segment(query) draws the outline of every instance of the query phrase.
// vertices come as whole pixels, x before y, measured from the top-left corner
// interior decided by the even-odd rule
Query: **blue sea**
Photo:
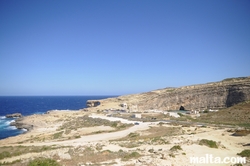
[[[116,97],[114,96],[0,96],[0,139],[3,139],[9,137],[18,135],[23,133],[26,130],[21,130],[16,128],[16,127],[10,125],[11,121],[12,122],[16,120],[13,118],[6,118],[5,115],[15,113],[20,113],[24,116],[26,116],[34,114],[41,114],[45,113],[50,110],[78,110],[84,108],[86,108],[86,101],[88,100],[103,99],[111,97]]]

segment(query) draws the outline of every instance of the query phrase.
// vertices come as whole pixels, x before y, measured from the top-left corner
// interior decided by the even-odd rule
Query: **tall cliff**
[[[167,88],[153,91],[145,93],[131,95],[121,96],[120,97],[101,100],[97,101],[102,105],[109,103],[113,106],[118,106],[123,103],[127,103],[128,107],[137,106],[138,111],[153,109],[166,110],[179,110],[182,105],[186,110],[200,110],[209,108],[212,109],[226,108],[243,101],[250,100],[250,77],[240,77],[238,78],[232,78],[223,80],[219,82],[187,86],[176,88]],[[98,102],[96,101],[88,101],[89,106],[91,102]]]

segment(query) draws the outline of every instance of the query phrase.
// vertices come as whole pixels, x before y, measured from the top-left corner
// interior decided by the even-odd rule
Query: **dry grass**
[[[0,160],[3,159],[18,156],[31,153],[36,153],[48,151],[56,149],[64,148],[66,147],[48,146],[5,146],[0,148]],[[4,163],[4,164],[0,162],[0,165],[7,165],[20,166],[24,164],[20,163],[21,162],[21,160],[17,160],[10,163]]]
[[[50,140],[55,140],[60,141],[74,139],[79,138],[84,135],[96,134],[109,132],[113,132],[126,129],[134,125],[132,124],[124,124],[119,121],[111,121],[103,119],[97,118],[92,118],[85,115],[86,116],[75,117],[77,118],[68,119],[65,121],[63,121],[62,125],[58,127],[58,129],[54,132],[46,133],[30,137],[30,139],[18,143],[28,142],[32,142],[30,143],[37,142],[42,142]],[[82,128],[95,127],[97,126],[110,126],[111,129],[94,131],[93,132],[85,133],[81,131]]]
[[[201,121],[202,121],[210,123],[221,124],[225,124],[238,125],[250,128],[250,101],[245,101],[247,102],[240,103],[231,107],[224,109],[220,110],[217,112],[210,112],[206,114],[205,114],[196,120]]]
[[[18,156],[20,155],[29,153],[34,152],[41,152],[55,149],[62,148],[64,147],[50,146],[4,146],[6,147],[1,147],[0,150],[0,159],[3,159],[7,157]]]
[[[122,147],[131,148],[140,147],[138,146],[145,145],[165,145],[170,143],[169,140],[171,136],[179,135],[182,134],[182,131],[180,127],[171,127],[159,126],[157,127],[151,127],[150,129],[140,132],[133,132],[128,135],[125,137],[116,140],[110,141],[114,144],[116,144]]]
[[[112,160],[116,159],[120,159],[119,158],[123,161],[127,161],[131,159],[140,157],[141,156],[138,152],[134,151],[126,152],[122,150],[117,151],[119,152],[115,152],[108,150],[102,150],[102,146],[100,145],[93,146],[91,145],[92,146],[87,146],[73,147],[69,148],[68,152],[67,153],[71,156],[70,160],[65,159],[61,159],[60,156],[56,155],[55,156],[51,156],[50,159],[54,160],[58,160],[60,165],[82,165],[82,164],[86,165],[86,163],[91,163],[91,165],[110,165],[117,164]],[[48,150],[56,149],[58,147],[33,147],[35,146],[25,147],[21,146],[19,147],[7,147],[1,148],[1,153],[2,157],[7,154],[6,152],[8,151],[8,155],[4,157],[7,157],[16,156],[33,152],[42,152]],[[29,161],[22,161],[18,160],[11,163],[5,163],[4,165],[8,164],[11,165],[16,166],[20,166],[27,165]],[[1,166],[4,163],[0,163]]]
[[[121,150],[120,150],[117,152],[113,152],[109,150],[103,150],[96,151],[96,148],[87,146],[83,147],[73,148],[69,150],[69,153],[72,159],[70,160],[62,160],[60,163],[64,165],[79,165],[79,163],[82,164],[91,163],[91,165],[109,165],[116,164],[113,162],[108,162],[108,161],[120,158],[124,161],[134,158],[136,158],[140,156],[140,154],[134,151],[135,152],[125,152]],[[103,164],[100,163],[105,163]]]
[[[116,140],[117,141],[125,141],[142,140],[152,140],[156,142],[161,140],[162,137],[167,137],[171,136],[178,135],[182,134],[183,132],[181,128],[182,127],[170,127],[162,126],[158,126],[156,127],[152,127],[149,129],[142,132],[135,132],[131,133],[127,136]]]
[[[71,130],[76,130],[80,128],[87,127],[102,126],[109,126],[115,128],[117,130],[125,129],[132,126],[131,124],[124,124],[119,121],[111,121],[99,118],[92,118],[85,115],[86,116],[78,117],[69,121],[63,123],[58,129],[59,131],[62,130],[66,130],[68,134]]]

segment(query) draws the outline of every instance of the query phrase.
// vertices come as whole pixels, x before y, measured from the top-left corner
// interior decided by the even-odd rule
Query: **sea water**
[[[103,99],[111,97],[116,97],[114,96],[0,96],[0,139],[9,138],[7,137],[15,136],[19,134],[21,134],[26,131],[24,130],[20,130],[13,126],[10,126],[10,123],[15,121],[15,118],[7,118],[5,117],[7,114],[20,113],[24,116],[26,116],[34,114],[41,114],[45,113],[50,110],[78,110],[84,108],[86,108],[86,104],[87,100],[92,100]]]

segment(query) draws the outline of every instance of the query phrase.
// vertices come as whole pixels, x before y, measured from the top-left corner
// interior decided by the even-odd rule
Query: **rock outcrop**
[[[29,130],[33,129],[33,125],[30,125],[23,122],[22,121],[23,118],[20,118],[16,120],[13,122],[9,124],[12,126],[14,126],[18,129],[26,129],[27,131],[31,131]]]
[[[100,100],[98,101],[103,105],[106,103],[116,103],[117,106],[123,103],[127,103],[129,107],[136,105],[138,109],[138,111],[142,111],[151,109],[168,110],[178,110],[181,108],[185,108],[185,110],[193,110],[216,109],[225,108],[244,101],[250,100],[250,77],[242,77],[238,78],[232,78],[223,80],[219,82],[187,86],[182,87],[178,88],[167,88],[153,91],[145,93],[130,95],[122,96],[115,98]],[[95,104],[86,104],[90,107],[95,106]]]
[[[20,113],[16,113],[12,114],[8,114],[7,113],[6,118],[18,118],[22,117],[22,114]]]
[[[96,100],[88,100],[86,104],[87,104],[87,107],[95,107],[100,105],[100,101]]]

